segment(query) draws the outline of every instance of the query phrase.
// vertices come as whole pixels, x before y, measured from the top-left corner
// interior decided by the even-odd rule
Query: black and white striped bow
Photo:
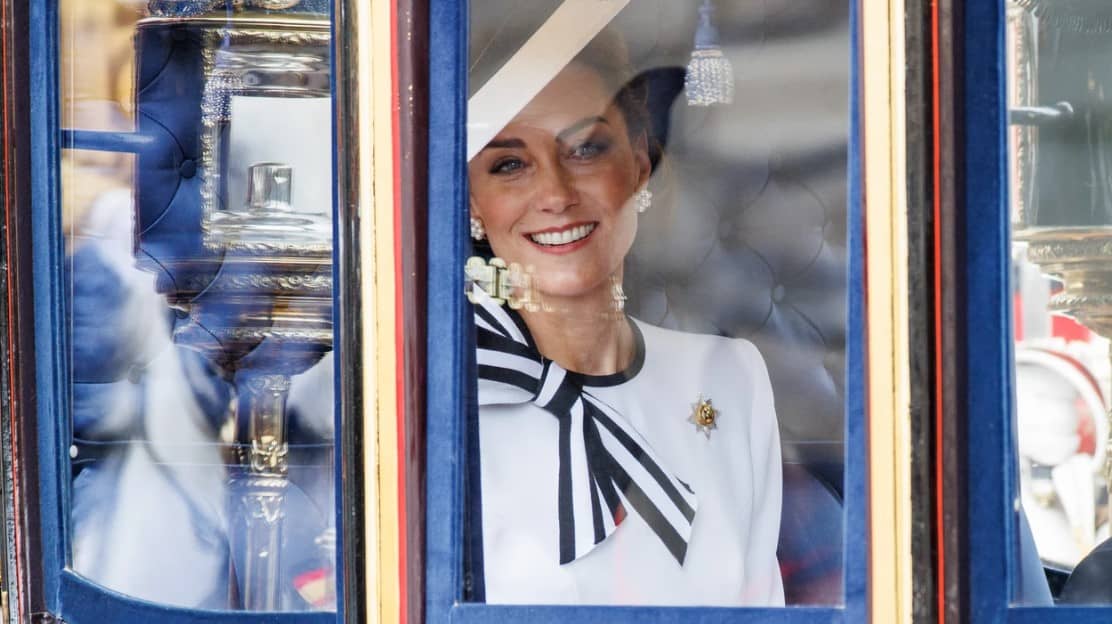
[[[534,403],[559,420],[557,496],[560,564],[568,563],[586,554],[608,537],[625,518],[627,504],[644,519],[679,563],[683,564],[698,502],[690,487],[664,469],[649,445],[622,415],[582,388],[581,377],[540,356],[521,318],[483,295],[476,296],[477,355],[480,405]]]

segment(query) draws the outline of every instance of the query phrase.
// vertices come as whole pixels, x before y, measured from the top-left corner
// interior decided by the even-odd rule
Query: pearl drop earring
[[[474,216],[470,216],[470,234],[473,239],[477,241],[483,240],[486,236],[485,229],[481,220]]]
[[[613,275],[610,277],[611,293],[611,312],[620,313],[624,310],[627,299],[620,279]]]
[[[651,205],[652,199],[652,193],[646,188],[642,188],[636,192],[635,197],[636,209],[638,213],[645,213]]]

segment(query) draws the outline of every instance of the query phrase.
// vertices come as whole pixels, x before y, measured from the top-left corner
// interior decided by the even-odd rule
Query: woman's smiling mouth
[[[527,235],[530,240],[535,243],[547,247],[554,247],[571,244],[581,240],[590,235],[596,227],[598,223],[589,223],[574,226],[555,231],[548,231],[533,233]]]

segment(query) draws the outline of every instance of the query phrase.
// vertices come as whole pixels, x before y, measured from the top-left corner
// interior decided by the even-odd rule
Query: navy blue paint
[[[1027,608],[1015,608],[1008,611],[1007,616],[1007,622],[1014,624],[1044,624],[1051,622],[1058,624],[1092,624],[1112,622],[1112,611],[1108,607],[1058,606],[1057,607]]]
[[[432,0],[429,12],[429,66],[436,73],[429,82],[428,247],[428,326],[427,376],[426,569],[426,621],[432,624],[446,622],[462,594],[463,488],[463,417],[466,412],[467,376],[466,306],[462,286],[463,264],[466,251],[465,147],[467,2],[455,0]]]
[[[67,373],[64,325],[63,272],[59,169],[57,62],[57,14],[55,3],[40,1],[31,3],[29,10],[30,83],[28,96],[34,105],[30,106],[31,174],[31,206],[20,206],[15,209],[31,210],[35,341],[35,377],[37,402],[40,500],[44,577],[43,595],[48,609],[56,613],[59,606],[59,575],[67,560],[67,507],[63,490],[68,472],[68,454],[65,449],[68,420],[65,405]]]
[[[462,289],[463,264],[467,250],[465,144],[467,3],[454,0],[432,0],[430,10],[430,66],[437,74],[430,82],[428,263],[429,278],[427,422],[426,619],[431,624],[446,622],[470,623],[657,622],[863,622],[867,620],[867,469],[862,452],[848,454],[845,475],[846,509],[845,608],[740,609],[704,608],[497,606],[462,602],[464,515],[465,421],[474,377],[467,338],[470,320]],[[847,367],[847,449],[866,449],[864,330],[864,262],[861,175],[858,34],[858,8],[855,1],[851,9],[851,113],[849,159],[849,241],[850,259]]]
[[[868,454],[854,449],[868,449],[866,408],[867,404],[865,301],[865,270],[864,215],[861,136],[862,132],[859,27],[859,3],[855,1],[850,4],[850,89],[850,121],[847,163],[847,240],[848,258],[846,362],[845,436],[846,446],[844,481],[845,508],[844,605],[846,622],[867,622],[868,542]]]
[[[527,622],[531,624],[612,624],[616,622],[667,624],[729,624],[770,622],[796,624],[831,624],[843,622],[843,611],[839,609],[795,607],[787,608],[752,608],[748,609],[692,607],[673,608],[645,607],[582,607],[520,606],[493,606],[474,604],[457,606],[452,615],[452,624],[479,624]],[[430,619],[429,624],[436,622]]]
[[[133,132],[120,132],[62,129],[62,148],[67,149],[92,150],[98,151],[132,153],[139,153],[149,146],[153,146],[155,142],[153,137]]]
[[[969,621],[976,623],[1112,622],[1112,614],[1107,607],[1008,607],[1019,595],[1021,577],[1017,549],[1020,535],[1014,504],[1017,494],[1015,428],[1009,220],[1006,163],[1006,122],[1004,29],[1003,10],[998,2],[965,3],[960,40],[965,51],[959,103],[963,113],[964,144],[959,145],[963,159],[960,205],[964,218],[963,265],[966,269],[963,289],[966,341],[966,392],[962,420],[967,424],[969,468],[967,478],[968,528]]]
[[[65,621],[70,624],[137,624],[141,623],[174,624],[225,624],[229,622],[248,624],[335,624],[337,616],[333,613],[283,613],[237,612],[181,609],[134,599],[96,585],[67,570],[61,577],[61,586]]]
[[[333,463],[335,500],[334,521],[336,529],[335,574],[336,612],[332,619],[336,624],[344,623],[345,605],[345,528],[353,524],[345,520],[347,500],[344,495],[344,465],[354,458],[341,457],[344,448],[345,424],[342,405],[344,377],[343,357],[359,357],[356,353],[344,354],[339,334],[343,325],[341,311],[358,314],[346,301],[341,301],[341,289],[333,284],[332,302],[333,352],[324,356],[332,358],[333,372],[333,420]],[[331,173],[333,182],[332,197],[332,275],[344,279],[349,277],[343,269],[342,255],[361,253],[359,249],[345,249],[341,247],[341,228],[350,228],[354,217],[341,207],[347,196],[345,190],[339,187],[341,163],[347,163],[345,150],[341,146],[349,145],[339,135],[337,80],[337,47],[347,44],[337,40],[336,34],[343,31],[337,25],[344,15],[337,0],[335,10],[329,11],[330,19],[330,95],[333,106],[331,115],[332,157]],[[364,501],[364,512],[370,512],[370,501]],[[352,510],[353,521],[360,516]],[[371,249],[363,249],[367,253],[372,253]],[[355,379],[346,383],[356,383]]]
[[[468,530],[467,527],[482,527],[482,489],[481,466],[479,461],[468,461],[468,458],[480,458],[480,441],[479,414],[476,383],[468,383],[465,389],[467,404],[463,443],[465,466],[463,497],[464,497],[464,534],[463,553],[464,589],[463,600],[467,602],[486,603],[485,578],[485,567],[482,531]],[[465,367],[469,371],[476,371],[475,349],[467,349]],[[468,323],[467,345],[477,344],[474,323]]]
[[[970,622],[1003,622],[1013,586],[1014,557],[1010,548],[1015,530],[1010,466],[1016,466],[1015,450],[1011,447],[1013,406],[1011,392],[1012,333],[1010,320],[1009,245],[1006,175],[1006,137],[1004,129],[1004,37],[1002,4],[994,2],[965,2],[959,39],[964,47],[964,74],[959,79],[964,144],[958,144],[963,161],[959,186],[959,214],[964,216],[964,241],[957,242],[963,255],[958,265],[966,268],[963,296],[967,387],[959,420],[967,425],[969,464],[967,479],[968,558]]]

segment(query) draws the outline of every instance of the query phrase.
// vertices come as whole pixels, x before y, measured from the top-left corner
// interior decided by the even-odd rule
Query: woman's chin
[[[599,297],[605,298],[610,296],[610,282],[608,276],[587,278],[580,276],[565,276],[553,275],[543,276],[538,273],[536,283],[538,292],[543,300],[560,300],[569,302],[580,301],[589,301]]]

